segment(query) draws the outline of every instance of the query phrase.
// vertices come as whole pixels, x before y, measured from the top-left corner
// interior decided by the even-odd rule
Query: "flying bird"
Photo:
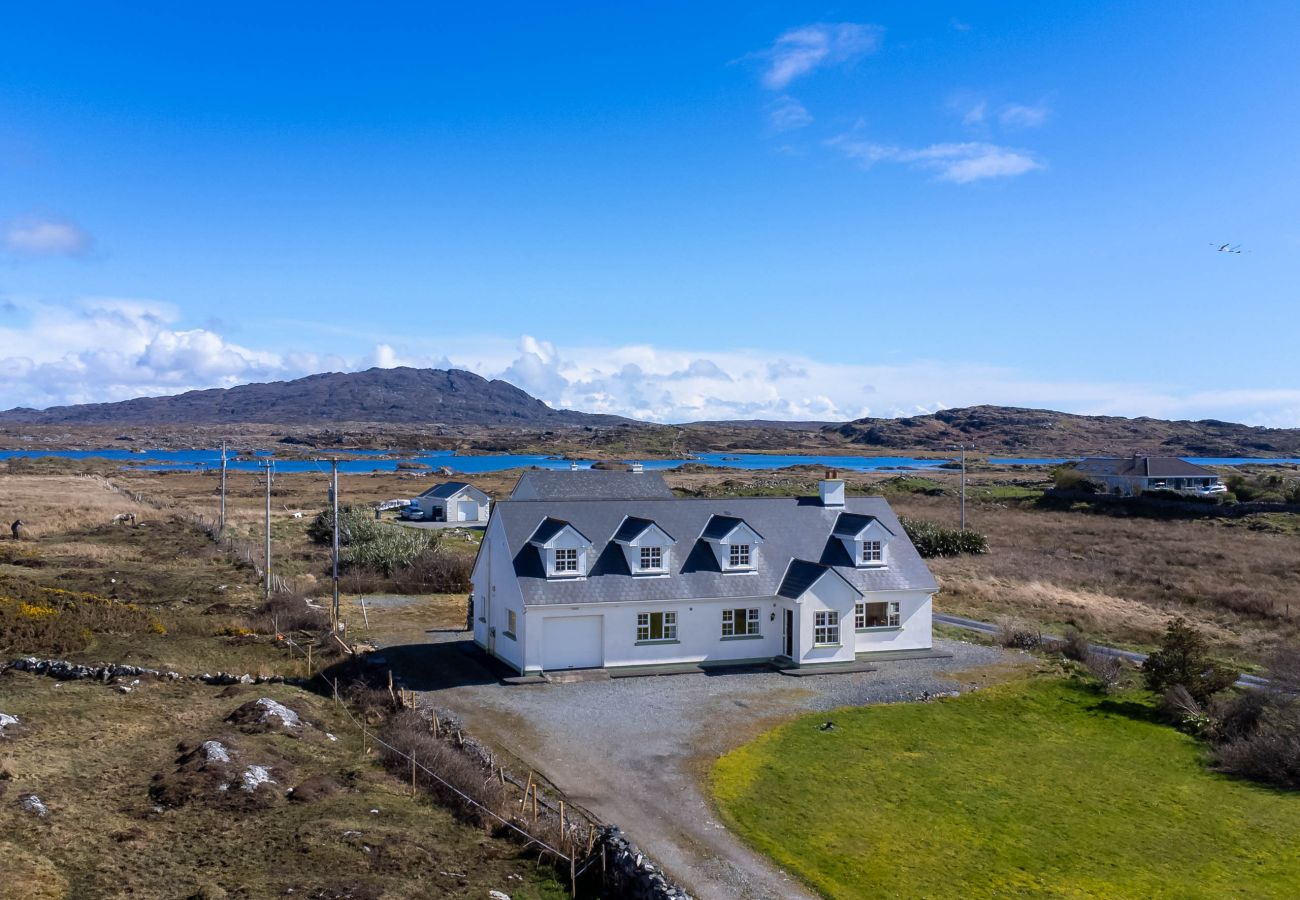
[[[1224,243],[1216,247],[1217,252],[1235,253],[1239,254],[1243,252],[1240,248],[1240,245],[1233,245],[1230,243]],[[1209,246],[1216,246],[1212,242]]]

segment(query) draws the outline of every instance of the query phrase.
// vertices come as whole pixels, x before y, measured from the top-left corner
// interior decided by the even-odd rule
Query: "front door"
[[[793,650],[794,648],[794,612],[787,608],[784,612],[783,643],[784,655],[793,660],[794,656]]]

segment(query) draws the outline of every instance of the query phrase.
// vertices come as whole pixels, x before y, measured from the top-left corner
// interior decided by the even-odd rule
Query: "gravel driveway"
[[[791,678],[775,672],[682,675],[618,679],[569,684],[501,685],[466,653],[423,645],[388,649],[389,657],[409,688],[422,689],[422,702],[455,710],[471,733],[540,771],[574,801],[619,827],[697,897],[772,900],[810,896],[765,857],[748,850],[713,814],[706,781],[712,763],[720,755],[795,714],[844,706],[920,699],[924,694],[968,689],[975,681],[942,677],[944,673],[959,673],[1013,658],[998,649],[959,642],[935,640],[935,649],[952,654],[952,658],[881,662],[876,672]],[[431,652],[441,653],[442,664],[428,664]]]

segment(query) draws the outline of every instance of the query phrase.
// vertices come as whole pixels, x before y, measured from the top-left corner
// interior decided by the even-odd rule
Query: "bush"
[[[1086,662],[1092,653],[1091,646],[1085,637],[1077,628],[1069,627],[1065,631],[1062,639],[1056,648],[1065,658],[1079,662]]]
[[[1086,655],[1083,661],[1085,666],[1090,674],[1096,681],[1099,688],[1106,694],[1114,693],[1123,687],[1128,678],[1125,664],[1122,658],[1111,654],[1105,654],[1091,649]]]
[[[1266,708],[1253,731],[1245,736],[1230,740],[1220,746],[1216,756],[1217,768],[1225,773],[1294,790],[1300,788],[1300,711],[1293,702],[1290,706]]]
[[[1072,465],[1065,465],[1054,469],[1051,475],[1054,486],[1057,490],[1068,491],[1077,491],[1091,494],[1098,492],[1098,485],[1082,473],[1078,472]]]
[[[1218,664],[1209,658],[1204,640],[1184,619],[1178,617],[1168,627],[1158,650],[1150,654],[1142,666],[1143,678],[1148,689],[1155,693],[1164,694],[1172,688],[1181,685],[1198,704],[1206,704],[1213,695],[1232,686],[1239,676],[1238,672]]]
[[[970,529],[954,529],[941,526],[925,520],[902,518],[900,520],[909,538],[923,558],[950,557],[966,554],[982,554],[988,551],[988,540],[983,534]]]
[[[363,541],[371,537],[384,527],[384,523],[374,519],[374,508],[345,505],[339,509],[340,529],[340,545],[344,546],[355,541]],[[331,509],[326,509],[316,515],[307,527],[307,534],[312,541],[320,545],[332,545],[333,515]]]
[[[1041,648],[1043,641],[1041,632],[1017,620],[1005,617],[998,620],[998,631],[996,638],[999,644],[1004,647],[1016,649],[1032,650]]]

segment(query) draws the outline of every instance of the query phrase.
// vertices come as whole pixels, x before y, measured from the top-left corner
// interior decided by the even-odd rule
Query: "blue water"
[[[941,465],[945,459],[900,457],[874,457],[705,453],[689,459],[654,459],[641,461],[647,470],[673,469],[688,462],[753,470],[777,469],[797,465],[813,465],[852,471],[873,470],[892,471],[929,468]],[[453,451],[426,451],[407,456],[393,456],[387,451],[349,451],[347,455],[360,455],[374,458],[341,460],[339,471],[354,473],[394,471],[402,461],[423,463],[435,468],[446,466],[457,472],[472,474],[535,466],[546,469],[562,470],[570,468],[570,461],[540,455],[508,454],[459,456]],[[51,457],[78,459],[98,458],[135,463],[132,467],[148,471],[195,471],[220,467],[220,450],[151,450],[141,453],[120,449],[81,451],[52,451],[42,450],[0,451],[0,459]],[[276,461],[276,470],[282,472],[329,471],[328,461],[285,459]],[[270,451],[258,451],[259,459],[229,459],[227,465],[230,471],[256,471]],[[579,468],[590,468],[594,461],[578,461]]]
[[[1300,458],[1247,458],[1183,457],[1184,460],[1194,464],[1208,466],[1236,466],[1254,464],[1300,464]],[[1000,458],[990,457],[988,462],[992,464],[1017,465],[1054,465],[1077,460],[1079,458]]]
[[[812,465],[847,471],[898,471],[932,469],[951,460],[936,458],[845,456],[789,454],[782,455],[762,454],[703,453],[688,459],[650,459],[641,461],[647,470],[669,470],[690,462],[711,466],[751,470],[772,470],[798,465]],[[339,461],[340,472],[357,473],[395,471],[400,461],[423,462],[435,469],[444,465],[457,472],[472,474],[535,466],[543,469],[568,470],[571,462],[539,455],[509,454],[458,456],[455,451],[424,451],[408,456],[396,456],[384,450],[347,450],[348,455],[368,458]],[[51,457],[78,459],[96,458],[135,463],[132,467],[148,471],[198,471],[220,467],[220,450],[151,450],[141,453],[118,448],[80,451],[0,450],[0,459]],[[1248,458],[1190,458],[1190,462],[1204,465],[1227,466],[1261,463],[1300,464],[1300,458],[1272,459]],[[328,472],[328,461],[284,459],[275,462],[277,472]],[[228,459],[229,471],[256,471],[263,459],[274,456],[272,451],[260,450],[255,458]],[[1050,465],[1070,461],[1065,458],[991,458],[989,462],[1010,465]],[[592,461],[578,461],[579,468],[591,468]]]

